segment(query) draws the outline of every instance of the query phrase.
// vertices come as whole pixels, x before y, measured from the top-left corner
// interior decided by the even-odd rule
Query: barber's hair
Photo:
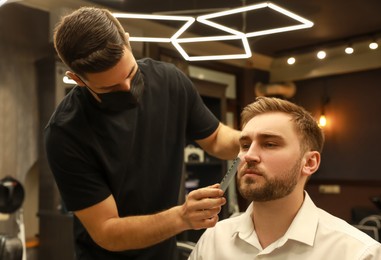
[[[122,57],[126,47],[131,50],[128,39],[122,26],[118,20],[108,10],[91,7],[83,7],[63,17],[54,30],[54,46],[60,59],[74,72],[84,77],[86,73],[95,73],[107,70],[115,66]]]
[[[291,116],[295,128],[300,137],[302,150],[307,151],[317,151],[320,153],[322,152],[324,143],[324,135],[322,131],[318,125],[316,121],[307,110],[302,107],[295,104],[289,101],[278,98],[270,97],[257,97],[256,101],[246,106],[242,111],[241,116],[242,128],[254,117],[261,114],[275,112],[280,112],[285,113]]]

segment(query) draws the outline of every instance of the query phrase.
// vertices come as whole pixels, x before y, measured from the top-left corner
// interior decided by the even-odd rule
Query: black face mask
[[[144,88],[144,80],[143,75],[139,68],[131,82],[130,91],[118,91],[106,93],[98,93],[94,91],[88,87],[88,89],[94,93],[99,97],[101,101],[100,105],[102,109],[113,111],[121,111],[134,108],[138,105],[142,95]]]

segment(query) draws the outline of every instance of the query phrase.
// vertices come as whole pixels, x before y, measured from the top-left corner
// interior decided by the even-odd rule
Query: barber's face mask
[[[97,95],[101,101],[100,105],[102,109],[113,111],[121,111],[134,108],[137,106],[141,98],[144,88],[144,80],[143,75],[139,68],[131,82],[130,91],[117,91],[105,93],[98,93],[94,91],[88,87],[88,89]]]

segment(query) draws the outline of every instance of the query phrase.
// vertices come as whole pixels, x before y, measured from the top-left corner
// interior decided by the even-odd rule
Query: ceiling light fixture
[[[130,41],[153,42],[171,42],[183,57],[185,59],[190,61],[203,60],[241,59],[251,57],[252,55],[247,38],[301,29],[308,28],[313,26],[313,22],[306,19],[270,2],[263,2],[265,3],[256,4],[214,13],[199,16],[196,18],[188,16],[158,15],[139,14],[119,13],[112,14],[117,18],[143,19],[162,20],[167,20],[184,21],[185,23],[171,38],[150,37],[138,37],[130,36]],[[301,23],[296,25],[251,32],[247,33],[235,30],[229,27],[211,21],[208,19],[256,10],[262,8],[268,8],[281,13]],[[189,56],[181,46],[181,43],[208,42],[213,41],[226,41],[228,40],[241,40],[244,48],[244,53],[237,54],[219,55]],[[230,35],[202,37],[184,38],[178,38],[196,21],[223,31]]]
[[[353,54],[354,52],[354,50],[352,46],[350,45],[345,48],[345,53],[348,54]]]
[[[378,48],[378,45],[377,41],[373,40],[374,41],[370,42],[369,47],[370,49],[374,50]]]
[[[317,53],[317,58],[320,59],[324,59],[326,56],[326,52],[322,50]]]
[[[379,46],[378,42],[381,36],[377,35],[366,36],[360,35],[362,36],[353,37],[349,39],[341,40],[334,42],[329,42],[323,43],[319,46],[309,47],[304,50],[300,49],[296,50],[291,50],[286,53],[282,54],[282,58],[283,62],[287,61],[287,64],[290,65],[294,64],[292,58],[295,58],[295,62],[300,60],[304,65],[304,58],[308,56],[308,60],[311,56],[315,56],[321,60],[325,59],[328,55],[335,58],[339,56],[348,54],[349,55],[356,53],[362,55],[364,50],[365,50],[369,47],[368,51],[376,50]]]
[[[324,128],[326,127],[328,122],[326,114],[326,107],[329,103],[330,102],[330,98],[325,94],[325,97],[322,99],[321,114],[318,121],[318,124],[320,128]]]
[[[183,33],[195,20],[195,18],[187,16],[181,16],[159,15],[153,15],[141,14],[121,13],[113,13],[113,16],[117,18],[130,19],[144,19],[148,20],[179,21],[184,21],[185,23],[171,38],[157,37],[137,37],[131,36],[129,37],[129,41],[134,42],[134,41],[139,42],[171,42],[171,39]]]
[[[174,39],[172,43],[179,52],[186,60],[191,61],[198,61],[213,60],[236,59],[248,58],[252,56],[249,44],[247,39],[242,33],[241,35],[221,36],[204,37],[186,38],[178,39]],[[238,40],[236,39],[241,39],[245,52],[246,53],[240,54],[236,54],[216,55],[194,56],[189,56],[181,46],[180,43],[185,43],[215,41]]]
[[[143,19],[162,20],[185,21],[185,23],[174,35],[169,38],[147,37],[135,37],[131,36],[129,39],[132,43],[133,41],[154,42],[171,42],[173,45],[183,57],[185,59],[190,61],[213,60],[234,59],[250,58],[252,55],[248,41],[244,34],[240,32],[236,31],[231,31],[233,35],[202,37],[184,38],[180,39],[178,37],[182,34],[194,23],[196,19],[192,17],[181,16],[159,15],[133,14],[121,13],[113,13],[114,17],[118,18],[133,19]],[[245,53],[241,54],[218,55],[200,56],[189,56],[183,48],[181,47],[180,43],[206,42],[213,41],[225,41],[227,40],[241,40],[244,47]]]
[[[224,31],[232,33],[234,31],[232,28],[210,21],[209,19],[240,13],[256,10],[264,8],[269,8],[293,19],[300,22],[301,24],[276,28],[269,29],[245,33],[246,37],[253,37],[289,31],[307,28],[311,28],[314,24],[310,21],[283,8],[279,6],[269,2],[264,2],[266,3],[261,3],[242,7],[224,11],[218,12],[197,17],[197,21]]]
[[[323,114],[321,114],[319,118],[319,122],[318,123],[319,127],[324,128],[327,124],[327,119],[325,115]]]
[[[296,60],[294,57],[290,57],[287,59],[287,63],[290,65],[291,65],[295,64]]]

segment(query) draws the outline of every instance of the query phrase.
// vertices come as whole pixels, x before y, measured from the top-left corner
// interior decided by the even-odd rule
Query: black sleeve
[[[187,137],[193,140],[197,140],[205,138],[211,135],[217,128],[219,124],[219,121],[216,117],[206,106],[197,90],[189,78],[183,74],[184,80],[183,80],[189,99],[188,115],[187,128]],[[180,70],[179,72],[181,75],[182,73]]]
[[[44,136],[46,153],[48,162],[55,179],[62,198],[66,208],[70,211],[80,210],[86,208],[102,201],[108,197],[111,193],[98,167],[94,158],[90,158],[92,153],[90,147],[87,146],[83,139],[73,136],[60,128],[51,125],[45,129]]]

